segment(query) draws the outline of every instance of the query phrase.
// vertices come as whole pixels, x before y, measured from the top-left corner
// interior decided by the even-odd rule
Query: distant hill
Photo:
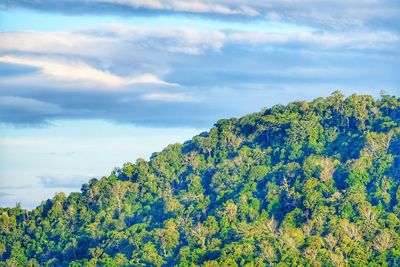
[[[369,95],[353,95],[346,98],[339,91],[326,98],[318,98],[311,102],[294,102],[286,106],[280,105],[237,119],[219,120],[210,131],[201,134],[182,144],[171,144],[160,153],[154,153],[149,161],[138,159],[135,164],[128,163],[112,172],[110,176],[91,180],[82,186],[81,193],[58,194],[32,211],[25,211],[19,207],[0,209],[0,266],[400,266],[400,98],[384,95],[376,101]]]

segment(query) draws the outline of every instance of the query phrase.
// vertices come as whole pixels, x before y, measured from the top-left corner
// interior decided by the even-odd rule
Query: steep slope
[[[378,100],[366,95],[355,95],[345,98],[338,91],[327,98],[318,98],[311,102],[295,102],[285,106],[280,105],[237,119],[220,120],[210,131],[199,135],[183,144],[172,144],[159,153],[154,153],[149,161],[138,159],[135,164],[128,163],[112,172],[110,176],[91,180],[82,186],[82,193],[58,194],[29,213],[19,207],[0,210],[0,252],[1,266],[196,266],[293,266],[297,265],[326,266],[400,266],[400,99],[385,95]]]

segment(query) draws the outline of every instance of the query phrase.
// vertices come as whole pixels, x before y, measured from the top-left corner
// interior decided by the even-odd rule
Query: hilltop
[[[383,94],[378,101],[367,95],[352,95],[346,98],[339,91],[326,98],[318,98],[310,102],[302,101],[276,106],[239,118],[219,120],[208,132],[201,133],[183,144],[172,144],[159,153],[154,153],[149,161],[138,159],[134,164],[128,163],[114,170],[108,177],[94,178],[83,185],[80,193],[58,194],[30,212],[19,207],[0,209],[0,266],[298,266],[400,266],[400,98]]]

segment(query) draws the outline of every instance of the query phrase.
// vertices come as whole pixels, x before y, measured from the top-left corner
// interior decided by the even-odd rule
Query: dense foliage
[[[81,193],[64,194],[60,193],[30,212],[17,207],[0,209],[0,266],[272,266],[400,266],[400,99],[384,94],[378,101],[367,95],[353,95],[347,98],[335,91],[330,97],[316,99],[311,102],[295,102],[285,106],[280,105],[237,119],[220,120],[210,131],[199,135],[183,144],[172,144],[159,153],[154,153],[149,161],[138,159],[135,164],[128,163],[112,172],[110,176],[91,180],[82,186]]]

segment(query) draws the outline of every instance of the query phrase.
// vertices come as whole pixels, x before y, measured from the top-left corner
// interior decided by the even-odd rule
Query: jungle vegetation
[[[384,94],[377,100],[367,95],[353,95],[346,97],[336,90],[330,97],[275,106],[243,117],[220,120],[209,130],[182,144],[173,144],[152,155],[150,160],[138,159],[134,164],[126,163],[120,168],[115,168],[109,176],[90,180],[82,186],[81,191],[67,195],[61,192],[31,211],[25,210],[20,207],[0,209],[0,266],[271,266],[400,266],[400,98]]]

